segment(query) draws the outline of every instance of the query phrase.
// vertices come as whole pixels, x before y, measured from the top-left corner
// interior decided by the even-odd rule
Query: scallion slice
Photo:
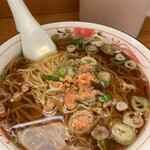
[[[136,137],[136,133],[134,129],[120,122],[115,122],[112,126],[112,135],[116,142],[117,142],[123,145],[128,145],[132,143],[135,139]]]
[[[101,48],[102,52],[108,55],[114,55],[114,50],[113,50],[111,45],[109,44],[104,44]]]
[[[76,66],[72,66],[66,65],[62,67],[61,67],[58,72],[58,77],[60,77],[64,78],[68,75],[69,76],[74,77],[75,73],[73,72],[75,71],[79,68]]]
[[[82,44],[87,44],[91,42],[93,40],[89,38],[84,38],[82,42],[84,43]]]
[[[134,118],[135,116],[136,118],[135,113],[134,111],[128,111],[130,112],[126,112],[123,116],[123,119],[124,123],[128,125],[133,128],[141,128],[144,124],[144,118],[143,120],[142,116],[138,116],[140,117],[140,122],[138,123],[134,123]]]
[[[75,45],[80,43],[80,45],[83,41],[84,40],[80,37],[73,37],[72,39],[72,43],[75,44]]]
[[[124,61],[126,59],[124,55],[119,53],[120,54],[116,54],[115,58],[119,61]]]
[[[1,72],[0,79],[1,80],[2,80],[6,78],[7,74],[7,70],[5,69]]]
[[[22,56],[22,58],[21,56],[19,60],[20,62],[20,63],[24,64],[28,64],[29,63],[29,59],[26,57]]]
[[[91,54],[96,54],[98,52],[98,48],[94,45],[87,45],[85,48],[85,50]]]
[[[55,82],[60,81],[58,77],[51,75],[47,75],[46,78],[48,80],[57,81]]]
[[[97,61],[93,58],[89,56],[86,56],[81,59],[81,60],[84,64],[97,65]]]
[[[94,40],[90,43],[98,47],[100,47],[105,44],[104,43],[102,40],[98,39],[96,40]]]
[[[79,51],[84,50],[85,46],[83,43],[80,43],[76,44],[76,46],[77,50],[81,50]]]
[[[92,132],[92,137],[93,135],[94,139],[98,140],[102,140],[106,139],[109,135],[109,132],[107,128],[103,126],[97,126]]]
[[[131,100],[131,105],[135,111],[140,112],[145,112],[147,110],[148,106],[148,100],[145,98],[137,96],[133,96]]]
[[[121,61],[120,61],[115,58],[111,58],[110,61],[114,64],[119,65],[124,64],[127,60],[126,59]]]
[[[66,47],[66,48],[68,52],[74,52],[76,50],[76,46],[73,44],[71,44]]]
[[[130,69],[135,69],[137,65],[136,64],[133,60],[129,60],[124,63],[125,67],[129,68]]]
[[[112,99],[112,96],[108,94],[107,94],[103,96],[99,96],[99,100],[102,102],[105,102]]]

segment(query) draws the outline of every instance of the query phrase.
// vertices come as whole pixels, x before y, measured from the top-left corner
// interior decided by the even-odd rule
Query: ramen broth
[[[148,81],[137,63],[128,56],[119,48],[110,43],[106,43],[97,38],[87,39],[79,37],[74,37],[60,38],[58,34],[51,37],[57,46],[58,50],[56,53],[47,56],[38,62],[33,62],[22,56],[20,56],[11,62],[1,74],[0,89],[0,126],[4,128],[9,139],[18,147],[23,150],[99,150],[118,150],[126,148],[135,141],[146,122],[149,114],[149,108],[150,104],[148,92]]]

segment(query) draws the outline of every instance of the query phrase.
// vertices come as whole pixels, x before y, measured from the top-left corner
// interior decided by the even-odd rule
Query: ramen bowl
[[[64,37],[68,35],[78,36],[86,38],[90,38],[95,37],[101,38],[104,42],[108,42],[113,44],[121,49],[135,61],[136,61],[143,71],[149,82],[150,82],[150,52],[148,48],[147,48],[141,43],[132,37],[122,32],[112,28],[105,26],[91,23],[81,22],[60,22],[56,23],[46,24],[42,26],[49,35],[50,37],[55,34],[60,34],[60,36]],[[11,60],[12,60],[17,56],[18,56],[22,53],[21,48],[21,42],[20,35],[18,34],[7,41],[0,46],[0,73],[9,64]],[[150,150],[150,115],[147,122],[148,123],[146,123],[137,139],[136,140],[132,145],[127,147],[128,150]],[[6,150],[13,150],[17,148],[10,142],[5,133],[3,129],[3,128],[0,127],[0,145],[1,149]],[[149,93],[150,95],[150,90]]]

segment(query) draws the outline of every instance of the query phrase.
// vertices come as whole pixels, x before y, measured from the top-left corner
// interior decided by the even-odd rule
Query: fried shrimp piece
[[[86,115],[80,115],[76,117],[72,120],[72,125],[73,125],[75,130],[82,130],[89,127],[91,123],[90,122],[89,117]]]
[[[64,103],[67,109],[72,110],[76,108],[77,106],[77,102],[75,100],[75,93],[70,91],[66,93],[64,97]]]
[[[55,106],[55,102],[50,99],[49,98],[46,102],[45,106],[44,107],[45,111],[49,112],[53,110],[54,109],[56,105]]]
[[[23,93],[18,91],[15,93],[13,93],[15,94],[11,97],[10,102],[16,102],[20,100],[21,100],[22,96]]]

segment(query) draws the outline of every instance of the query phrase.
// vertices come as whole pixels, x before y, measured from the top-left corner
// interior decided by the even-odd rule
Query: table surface
[[[44,24],[49,23],[63,21],[78,21],[79,19],[79,13],[77,12],[69,12],[67,13],[60,13],[44,15],[40,15],[34,16],[40,24]],[[15,25],[13,18],[3,18],[5,19],[0,19],[0,45],[8,39],[17,34],[17,33]],[[143,25],[141,30],[137,38],[137,39],[150,49],[150,18],[146,18]]]

